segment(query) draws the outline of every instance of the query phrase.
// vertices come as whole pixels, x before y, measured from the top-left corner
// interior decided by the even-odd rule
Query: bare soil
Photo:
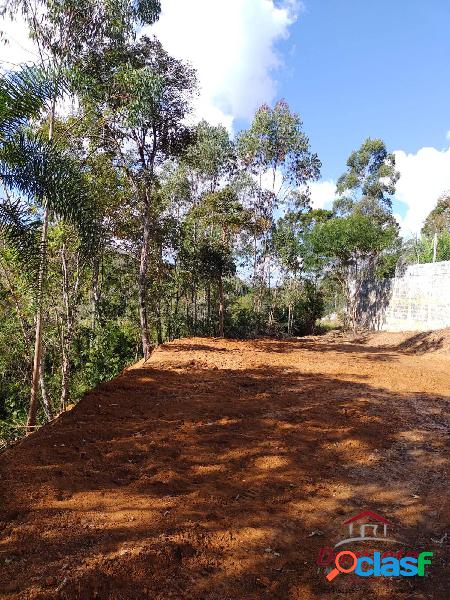
[[[450,596],[449,410],[450,398],[450,355],[444,351],[448,332],[438,347],[416,348],[427,339],[383,334],[350,338],[338,335],[289,340],[226,341],[199,338],[175,341],[158,349],[146,364],[139,363],[86,395],[79,404],[0,456],[0,599],[160,600],[347,599],[449,600]],[[342,574],[329,584],[315,559],[321,546],[332,546],[347,533],[343,521],[368,508],[393,522],[396,537],[415,549],[435,552],[425,577],[368,578]]]

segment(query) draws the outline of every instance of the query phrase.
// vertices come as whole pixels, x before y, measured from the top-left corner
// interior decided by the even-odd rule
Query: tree
[[[70,0],[57,1],[51,0],[10,0],[5,8],[14,16],[16,11],[20,11],[28,24],[30,33],[38,48],[41,65],[48,64],[52,66],[52,94],[49,99],[48,116],[48,138],[52,142],[57,101],[60,97],[66,74],[65,70],[93,49],[101,46],[122,45],[128,37],[133,34],[135,25],[152,23],[158,18],[160,10],[159,0],[143,0],[137,3],[116,1],[110,2],[99,2],[91,0],[81,3],[75,3]],[[36,312],[35,348],[30,406],[30,427],[34,425],[37,403],[38,384],[40,373],[42,342],[42,300],[45,284],[45,268],[48,225],[50,213],[49,206],[44,198],[43,203],[43,221],[41,231],[41,247],[38,283],[38,301]]]
[[[274,222],[274,211],[278,206],[292,203],[297,207],[302,207],[308,204],[309,200],[308,182],[319,178],[321,164],[316,154],[311,153],[308,136],[303,132],[303,124],[298,114],[291,112],[288,105],[284,100],[280,100],[272,109],[264,104],[256,113],[250,128],[240,133],[237,140],[238,154],[244,168],[252,174],[258,184],[257,193],[251,193],[252,202],[250,206],[254,214],[254,269],[253,278],[255,285],[258,281],[261,290],[268,283],[270,293],[271,266],[270,253],[271,242],[270,236]],[[270,175],[270,185],[264,187],[264,179]]]
[[[28,422],[29,427],[35,426],[41,359],[42,306],[43,301],[48,223],[50,213],[73,223],[87,241],[92,239],[94,218],[89,202],[86,182],[78,164],[50,138],[46,138],[28,128],[30,119],[37,116],[45,106],[45,101],[54,98],[54,78],[41,71],[27,68],[22,71],[4,76],[0,83],[1,94],[0,99],[0,176],[6,195],[1,211],[3,228],[19,249],[25,262],[36,269],[36,335],[32,383],[32,391]],[[23,218],[26,208],[22,206],[25,198],[29,206],[36,205],[40,212],[40,218],[30,222]],[[36,232],[41,229],[40,246],[34,243]],[[11,199],[15,193],[20,195],[14,203]]]
[[[445,261],[450,260],[450,232],[445,230],[439,234],[429,235],[423,234],[410,239],[403,244],[402,257],[405,264],[418,264]]]
[[[236,268],[230,249],[226,244],[215,241],[204,241],[199,247],[197,252],[199,272],[204,279],[217,282],[219,302],[218,310],[219,322],[219,336],[224,338],[225,306],[224,286],[223,283],[224,277],[235,274]]]
[[[400,175],[395,168],[395,156],[388,153],[384,142],[380,139],[367,138],[358,150],[352,152],[347,162],[347,171],[338,179],[337,186],[338,197],[334,202],[334,212],[339,215],[346,215],[357,213],[375,218],[381,223],[393,223],[391,196],[395,193],[395,187]]]
[[[3,8],[14,18],[20,13],[29,27],[31,38],[35,41],[41,60],[51,61],[52,64],[71,65],[75,62],[82,62],[92,49],[119,47],[135,36],[136,28],[154,23],[159,17],[161,8],[159,0],[141,0],[134,2],[127,0],[84,0],[80,3],[69,0],[8,0]]]
[[[312,308],[310,315],[317,314],[322,309],[322,305],[317,287],[323,265],[319,260],[311,242],[311,233],[316,223],[324,221],[332,216],[331,211],[321,210],[315,210],[305,207],[306,210],[290,210],[278,219],[272,233],[272,239],[274,255],[278,262],[281,276],[281,296],[277,301],[278,305],[280,301],[287,306],[287,332],[289,336],[294,330],[310,333],[316,321],[310,318],[305,320],[307,309]],[[302,321],[296,329],[295,321],[296,317]]]
[[[182,165],[187,166],[194,202],[198,200],[201,195],[208,192],[212,193],[217,190],[222,179],[227,179],[233,174],[236,164],[236,153],[234,144],[230,139],[228,132],[223,126],[213,126],[202,120],[193,130],[193,143],[183,152]]]
[[[129,44],[119,52],[100,54],[93,53],[85,66],[80,70],[77,84],[83,99],[83,107],[91,120],[97,122],[103,139],[102,146],[104,151],[113,152],[119,167],[127,177],[136,195],[141,223],[141,234],[139,268],[139,309],[143,355],[146,360],[151,352],[151,346],[148,323],[147,294],[147,283],[151,227],[156,207],[154,201],[157,186],[158,172],[168,158],[179,155],[191,140],[190,132],[184,123],[196,85],[195,72],[183,63],[169,56],[158,41],[143,37],[137,44]]]
[[[354,330],[357,325],[357,316],[358,299],[362,284],[368,278],[373,276],[377,262],[383,254],[397,243],[398,237],[398,226],[391,224],[380,224],[370,216],[356,213],[345,217],[335,217],[317,224],[312,233],[312,243],[316,254],[322,258],[323,265],[340,284],[347,304],[351,324]]]
[[[188,211],[186,225],[183,229],[184,235],[184,257],[191,264],[202,263],[205,256],[206,248],[211,247],[211,240],[218,241],[214,238],[213,231],[217,232],[215,218],[221,218],[222,225],[228,205],[227,201],[232,195],[226,193],[222,196],[223,186],[229,184],[235,172],[236,164],[235,145],[231,140],[225,127],[211,125],[202,120],[193,130],[193,141],[182,155],[178,172],[188,185],[189,190]],[[211,285],[215,278],[211,276],[210,261],[204,268],[192,269],[189,278],[192,289],[192,317],[194,333],[196,333],[197,322],[199,286],[201,275],[206,286],[207,322],[206,329],[210,332],[211,320]],[[214,249],[216,267],[229,250],[225,253],[223,234],[219,234],[220,246]],[[223,325],[218,328],[223,330],[224,297],[219,300],[219,305],[222,309],[220,321]],[[219,207],[217,201],[220,196],[225,202],[225,206]],[[219,289],[223,297],[223,282],[219,281]],[[230,269],[223,268],[223,275],[227,274]],[[221,269],[215,269],[216,275]],[[199,245],[201,251],[197,252]]]
[[[357,300],[363,281],[379,274],[395,255],[392,251],[399,246],[398,226],[392,214],[392,198],[399,175],[395,168],[395,156],[388,153],[384,142],[380,139],[367,138],[359,149],[351,153],[347,163],[347,171],[338,179],[337,186],[338,196],[333,205],[334,218],[318,223],[314,229],[312,239],[314,250],[323,260],[329,271],[340,282],[346,302],[353,329],[357,324]]]
[[[426,218],[422,231],[423,234],[429,236],[440,235],[444,233],[450,233],[450,193],[447,192],[441,195],[437,202],[436,206],[432,210]]]
[[[286,200],[292,192],[302,186],[307,186],[308,182],[318,178],[321,164],[316,154],[311,154],[308,137],[303,131],[303,124],[298,114],[291,112],[286,101],[280,99],[272,109],[267,105],[261,106],[256,113],[249,130],[241,132],[238,138],[238,150],[240,158],[248,168],[257,175],[262,187],[262,178],[268,171],[271,175],[272,190],[276,193],[277,201]],[[280,175],[279,189],[276,191],[277,175]]]
[[[199,272],[208,280],[217,281],[219,301],[219,336],[224,338],[225,306],[225,300],[223,280],[225,276],[234,275],[236,271],[236,266],[233,259],[234,243],[236,237],[248,224],[251,218],[240,202],[237,193],[229,185],[222,189],[205,195],[200,203],[193,208],[192,215],[200,227],[202,241],[198,252],[199,264]]]

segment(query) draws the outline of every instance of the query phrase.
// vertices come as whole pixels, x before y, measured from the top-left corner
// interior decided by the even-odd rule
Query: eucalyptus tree
[[[228,180],[236,169],[236,153],[235,146],[224,126],[220,125],[214,126],[203,120],[193,128],[193,142],[182,155],[181,167],[187,167],[187,173],[191,186],[194,203],[205,193],[213,193],[220,187],[224,180]]]
[[[333,207],[336,214],[341,215],[348,215],[356,213],[374,218],[380,223],[393,223],[392,210],[392,198],[400,174],[395,167],[395,155],[388,152],[383,140],[367,138],[358,150],[352,152],[347,161],[347,170],[337,181],[337,192],[338,196]]]
[[[20,14],[29,27],[30,36],[36,44],[36,50],[42,60],[62,66],[80,61],[95,48],[119,47],[135,37],[139,27],[154,23],[159,17],[161,8],[160,0],[140,0],[136,2],[128,0],[5,0],[3,7],[4,12],[14,19]]]
[[[398,242],[398,227],[394,224],[381,224],[371,216],[355,213],[345,217],[334,217],[317,224],[312,233],[312,240],[316,255],[323,260],[324,272],[328,272],[340,285],[347,304],[347,312],[353,329],[357,328],[358,318],[358,303],[359,295],[362,285],[366,279],[374,276],[375,267],[385,253],[391,251]]]
[[[124,173],[133,189],[135,200],[134,208],[138,213],[141,225],[138,284],[139,294],[139,313],[143,354],[146,360],[152,350],[148,321],[148,301],[147,297],[149,257],[153,221],[158,211],[157,193],[158,177],[166,160],[179,155],[191,141],[191,133],[185,122],[196,87],[196,78],[194,70],[184,63],[169,56],[157,40],[143,37],[139,41],[111,51],[92,52],[85,64],[78,69],[77,86],[81,97],[83,110],[92,123],[96,124],[102,150],[113,153],[117,167]]]
[[[184,262],[193,264],[204,259],[206,245],[200,253],[200,247],[206,237],[210,237],[212,222],[205,222],[206,199],[207,195],[213,195],[227,185],[234,174],[236,169],[236,155],[235,146],[226,128],[220,125],[216,126],[210,124],[205,121],[200,121],[193,129],[193,140],[181,157],[179,164],[179,171],[184,177],[189,186],[190,210],[186,225],[183,230],[186,237],[185,241]],[[191,287],[192,321],[194,334],[197,327],[197,319],[199,286],[202,279],[206,286],[207,324],[207,331],[210,327],[211,305],[211,284],[215,277],[208,276],[208,268],[195,268],[183,270],[189,278],[189,283]],[[202,204],[199,210],[194,209]]]
[[[450,192],[446,192],[440,196],[435,207],[429,213],[425,221],[422,229],[422,233],[429,236],[446,234],[450,234]]]
[[[221,189],[203,196],[201,200],[192,210],[190,216],[197,222],[199,229],[198,243],[195,251],[198,258],[198,273],[207,280],[208,323],[210,312],[210,297],[209,282],[217,283],[218,298],[219,336],[224,337],[225,310],[224,277],[236,274],[236,263],[235,258],[237,237],[248,227],[251,220],[251,214],[243,206],[236,191],[231,185],[226,185]]]
[[[262,291],[268,283],[270,295],[271,263],[271,234],[274,224],[274,213],[279,206],[292,204],[296,207],[306,206],[309,201],[309,182],[319,178],[321,164],[317,155],[311,152],[309,140],[303,130],[303,125],[299,115],[292,112],[285,100],[281,100],[272,108],[265,104],[258,109],[249,129],[240,133],[237,143],[239,157],[242,165],[256,180],[258,187],[258,194],[252,196],[251,206],[254,213],[254,221],[264,224],[260,238],[254,237],[254,284]]]
[[[353,329],[357,324],[357,309],[359,292],[364,281],[384,271],[384,263],[389,264],[397,256],[400,243],[398,225],[392,213],[392,198],[400,175],[395,166],[395,156],[387,151],[385,143],[380,139],[367,138],[359,149],[351,153],[347,161],[347,171],[337,180],[337,197],[333,205],[334,218],[316,229],[317,250],[326,254],[332,261],[332,273],[342,287]]]

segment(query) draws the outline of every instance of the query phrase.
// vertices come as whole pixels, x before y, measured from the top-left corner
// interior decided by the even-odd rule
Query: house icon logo
[[[345,521],[343,524],[348,526],[348,537],[337,542],[334,547],[336,548],[344,544],[355,542],[361,542],[369,540],[383,542],[402,543],[389,535],[388,530],[393,527],[392,523],[382,516],[370,510],[366,510]]]

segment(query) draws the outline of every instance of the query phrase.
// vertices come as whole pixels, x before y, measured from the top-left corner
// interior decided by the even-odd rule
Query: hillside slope
[[[282,342],[277,340],[237,341],[194,339],[171,342],[156,351],[146,365],[140,363],[85,396],[77,406],[0,456],[0,599],[133,599],[249,600],[262,598],[297,600],[341,598],[449,599],[448,564],[450,509],[448,499],[450,373],[448,355],[418,356],[361,341],[330,340],[327,336]],[[413,547],[435,552],[429,577],[364,579],[348,574],[328,583],[315,561],[320,547],[334,545],[345,533],[342,522],[369,507],[394,522],[397,537]]]

